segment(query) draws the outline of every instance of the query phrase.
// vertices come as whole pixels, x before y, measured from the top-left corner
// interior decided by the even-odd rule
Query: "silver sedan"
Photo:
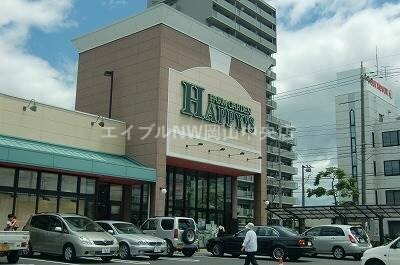
[[[160,238],[144,234],[139,228],[132,224],[127,222],[115,221],[96,221],[103,229],[111,234],[118,240],[119,244],[119,254],[121,259],[128,259],[134,256],[148,256],[152,259],[157,259],[167,251],[167,245],[166,241]]]

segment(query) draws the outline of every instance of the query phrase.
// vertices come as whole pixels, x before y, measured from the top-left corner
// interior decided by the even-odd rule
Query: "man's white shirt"
[[[246,234],[244,241],[242,245],[245,248],[245,252],[256,252],[257,250],[257,237],[256,233],[253,230],[249,230]]]

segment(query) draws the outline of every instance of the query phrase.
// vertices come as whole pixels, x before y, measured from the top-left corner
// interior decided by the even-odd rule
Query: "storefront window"
[[[74,176],[64,175],[62,175],[61,190],[61,191],[66,192],[73,193],[77,193],[77,187],[78,177]]]
[[[78,214],[84,216],[85,214],[85,199],[80,199],[79,201],[79,205]]]
[[[37,175],[38,175],[36,171],[20,170],[19,169],[18,187],[21,188],[32,189],[36,189],[37,187]]]
[[[0,186],[12,187],[14,186],[14,182],[15,170],[10,168],[4,168],[0,167],[0,176],[1,182]]]
[[[209,209],[211,210],[215,210],[216,208],[216,178],[213,176],[209,178]],[[213,220],[216,218],[211,218],[210,216],[210,220]]]
[[[42,190],[57,191],[58,178],[58,174],[48,173],[43,172],[41,175],[41,188]]]
[[[224,209],[224,192],[225,186],[224,188],[225,182],[225,178],[221,177],[220,177],[218,178],[217,179],[217,209],[221,210]]]
[[[206,177],[200,177],[198,180],[198,208],[202,209],[206,209],[207,207],[207,188],[208,186]]]
[[[91,219],[95,219],[95,204],[94,200],[86,200],[85,203],[85,216],[86,216]]]
[[[39,197],[38,212],[56,212],[57,210],[57,197],[53,196],[44,195],[40,195]]]
[[[36,205],[36,195],[32,194],[17,194],[16,201],[16,206],[15,213],[20,223],[20,226],[25,224],[31,215],[35,213]]]
[[[173,189],[174,186],[173,181],[173,168],[168,167],[167,178],[167,184],[168,190],[167,189],[168,202],[167,200],[168,207],[167,205],[168,212],[168,216],[172,216],[173,214],[174,197],[173,194],[174,194]]]
[[[123,190],[123,186],[121,185],[110,185],[110,200],[112,201],[121,202],[122,200]]]
[[[141,223],[142,223],[147,219],[148,213],[148,196],[149,186],[148,184],[144,184],[143,187],[143,192],[142,196],[143,200],[141,212]]]
[[[3,225],[5,224],[7,215],[12,213],[13,209],[13,193],[9,192],[0,192],[0,216],[2,221],[1,225]],[[5,227],[0,227],[0,229],[4,228]]]
[[[59,202],[59,213],[71,213],[75,214],[76,213],[77,203],[77,198],[60,197]]]
[[[177,216],[181,216],[183,215],[184,205],[183,194],[184,196],[184,176],[182,170],[177,170],[177,171],[175,174],[175,215]]]
[[[80,193],[83,194],[95,194],[95,180],[93,179],[82,177],[81,176],[81,180]]]
[[[186,208],[196,208],[196,173],[197,172],[188,170],[187,172],[186,179],[187,183],[186,184],[186,204],[187,202]]]

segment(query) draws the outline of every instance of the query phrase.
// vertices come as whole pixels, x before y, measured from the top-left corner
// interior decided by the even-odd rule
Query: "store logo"
[[[183,114],[213,123],[217,124],[224,125],[228,128],[234,128],[240,132],[244,128],[247,133],[253,133],[255,130],[255,119],[252,117],[250,108],[208,93],[208,104],[205,113],[203,109],[203,97],[205,89],[185,81],[182,81],[183,95],[183,107],[180,112]]]
[[[371,78],[369,80],[368,78],[368,83],[373,87],[381,92],[385,95],[392,99],[392,91],[384,86],[380,84],[380,83],[375,80]]]

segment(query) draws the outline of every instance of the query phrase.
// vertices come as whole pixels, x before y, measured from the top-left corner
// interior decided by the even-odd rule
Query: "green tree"
[[[307,190],[307,196],[310,197],[314,196],[318,197],[327,196],[332,196],[334,200],[335,205],[338,205],[338,197],[347,198],[358,198],[359,194],[356,182],[354,178],[350,176],[346,176],[345,172],[341,169],[336,167],[329,167],[324,171],[319,172],[316,177],[314,183],[315,188]],[[330,186],[328,189],[321,186],[321,181],[322,179],[330,180]]]

